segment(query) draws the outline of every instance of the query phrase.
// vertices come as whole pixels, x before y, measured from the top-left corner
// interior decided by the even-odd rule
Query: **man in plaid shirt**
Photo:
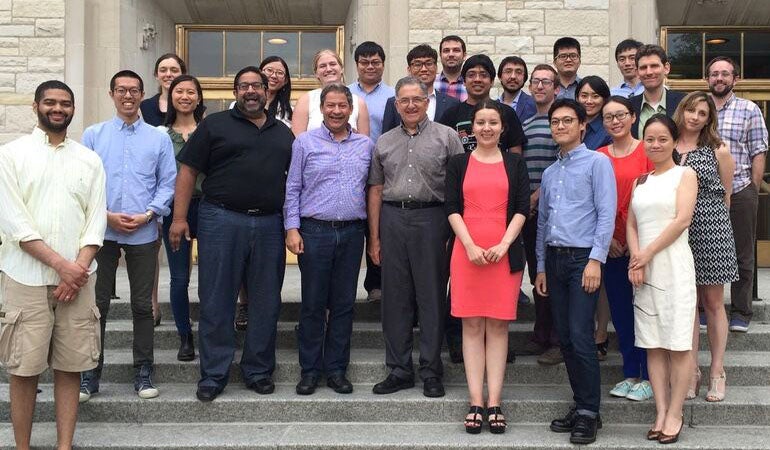
[[[731,316],[729,330],[736,332],[747,332],[752,315],[752,291],[754,276],[756,217],[758,202],[758,195],[765,167],[765,156],[768,146],[768,133],[760,108],[754,103],[746,99],[738,98],[732,90],[740,73],[739,67],[730,57],[715,57],[707,66],[707,79],[710,91],[718,112],[718,132],[728,146],[735,161],[735,169],[730,200],[730,215],[733,228],[739,271],[739,280],[731,284]]]
[[[465,101],[468,97],[461,71],[465,59],[466,51],[466,45],[461,37],[454,35],[448,35],[443,38],[440,43],[439,50],[440,57],[442,64],[442,72],[437,75],[434,84],[434,89],[439,92],[457,99],[461,102]]]

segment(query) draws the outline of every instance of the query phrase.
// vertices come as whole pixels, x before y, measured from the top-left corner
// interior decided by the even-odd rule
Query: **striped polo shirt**
[[[558,146],[552,138],[549,121],[547,115],[536,115],[524,121],[522,127],[527,140],[523,147],[523,155],[527,166],[530,183],[530,189],[533,192],[540,187],[543,171],[555,161],[558,151]]]

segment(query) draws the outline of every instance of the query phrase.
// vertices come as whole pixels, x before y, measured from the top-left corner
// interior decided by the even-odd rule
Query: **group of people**
[[[0,360],[10,373],[13,426],[18,447],[28,449],[38,376],[49,366],[54,370],[59,445],[71,445],[78,404],[99,393],[106,325],[119,257],[124,256],[129,277],[136,393],[145,400],[160,395],[153,381],[153,289],[160,235],[169,261],[171,306],[180,338],[179,361],[195,359],[188,295],[192,238],[198,241],[200,401],[211,402],[225,390],[236,347],[236,327],[246,329],[240,367],[245,386],[261,395],[274,392],[275,346],[287,249],[298,256],[302,299],[298,330],[300,377],[295,392],[311,396],[322,380],[338,394],[354,391],[346,375],[361,257],[366,253],[368,299],[381,301],[387,377],[371,389],[379,395],[414,387],[414,325],[420,326],[418,371],[425,397],[444,396],[442,346],[446,339],[452,363],[464,362],[471,407],[462,424],[469,433],[480,433],[486,420],[491,433],[504,433],[507,425],[501,402],[506,365],[516,353],[537,355],[541,364],[565,363],[576,405],[549,426],[555,432],[569,432],[571,443],[592,443],[601,425],[599,360],[607,354],[607,327],[611,316],[617,335],[625,376],[609,394],[634,400],[655,399],[657,414],[646,438],[664,443],[676,442],[682,429],[682,402],[697,395],[702,378],[696,360],[700,325],[707,326],[711,360],[706,401],[722,401],[727,388],[723,360],[728,331],[747,331],[750,322],[757,195],[764,167],[767,132],[758,106],[732,93],[740,70],[733,60],[718,56],[707,65],[709,92],[676,93],[664,85],[671,65],[663,48],[626,39],[614,53],[625,82],[612,90],[600,76],[579,77],[581,43],[569,36],[555,41],[552,62],[531,68],[518,56],[505,57],[497,67],[485,54],[466,56],[465,41],[454,35],[442,38],[437,51],[425,43],[409,50],[405,75],[392,88],[383,82],[385,51],[370,40],[357,46],[354,57],[359,79],[344,86],[342,61],[333,50],[318,51],[312,63],[320,87],[302,95],[292,107],[290,67],[277,55],[239,71],[232,82],[235,101],[229,110],[205,115],[201,85],[176,54],[161,55],[154,67],[160,93],[146,100],[143,79],[131,70],[119,70],[109,83],[116,116],[86,129],[80,144],[66,137],[75,108],[73,91],[61,81],[46,81],[37,88],[33,106],[39,120],[33,132],[0,148],[0,210],[2,293]],[[532,284],[536,315],[532,339],[523,349],[508,350],[508,325],[515,317],[525,268]],[[732,282],[732,318],[725,316],[723,285]],[[496,75],[503,95],[489,98]]]

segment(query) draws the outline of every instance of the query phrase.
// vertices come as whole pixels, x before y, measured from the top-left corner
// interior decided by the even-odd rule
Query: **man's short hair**
[[[443,37],[440,42],[439,48],[439,52],[441,51],[444,43],[450,41],[455,41],[460,43],[463,53],[467,52],[466,51],[466,44],[464,40],[458,36],[456,35],[449,35],[444,37]]]
[[[616,47],[615,52],[615,57],[616,61],[621,53],[630,50],[634,49],[638,51],[638,50],[643,44],[642,42],[632,39],[625,39],[619,43]]]
[[[246,73],[252,72],[258,74],[266,90],[267,89],[268,83],[268,77],[263,73],[255,66],[250,65],[243,68],[238,71],[234,78],[233,85],[233,89],[236,90],[238,89],[238,84],[241,76]]]
[[[669,62],[669,60],[665,50],[661,46],[653,44],[646,44],[639,47],[636,57],[636,66],[639,67],[639,60],[643,57],[654,56],[658,56],[660,59],[662,64],[665,64]]]
[[[558,73],[554,67],[548,64],[538,64],[533,68],[532,73],[533,74],[537,71],[548,71],[552,73],[554,82],[556,81],[558,77]],[[530,81],[531,83],[531,79],[530,77]]]
[[[477,66],[481,66],[489,74],[490,78],[494,81],[495,77],[495,68],[493,63],[489,56],[482,54],[476,54],[478,55],[473,55],[465,60],[461,70],[461,75],[464,79],[468,70],[472,68]]]
[[[139,87],[140,91],[144,92],[144,86],[142,78],[135,72],[130,70],[121,70],[112,76],[110,83],[110,91],[113,91],[115,88],[116,79],[123,77],[129,78],[133,78],[139,81]]]
[[[351,109],[353,108],[353,99],[351,91],[348,87],[341,83],[332,83],[327,85],[322,89],[320,99],[320,105],[323,106],[327,95],[332,92],[344,94],[346,98]]]
[[[410,65],[413,60],[419,58],[431,58],[434,62],[438,62],[438,55],[437,51],[427,44],[421,44],[416,46],[409,51],[406,56],[407,64]]]
[[[523,66],[524,70],[524,80],[528,79],[528,74],[529,74],[527,66],[525,61],[521,57],[517,56],[506,56],[500,63],[498,67],[497,74],[498,78],[501,78],[503,69],[507,64],[514,64]]]
[[[39,103],[43,98],[46,91],[52,89],[57,89],[66,91],[70,96],[74,105],[74,94],[70,87],[62,81],[58,80],[48,80],[38,85],[35,91],[34,98],[34,103]]]
[[[580,44],[578,40],[572,37],[563,37],[558,39],[554,42],[553,49],[553,57],[556,58],[558,54],[559,50],[567,48],[576,48],[577,52],[580,57],[581,53],[581,48]]]
[[[729,63],[733,68],[732,73],[734,77],[739,76],[740,72],[740,68],[738,63],[737,63],[731,58],[727,56],[717,56],[709,61],[706,67],[706,76],[707,78],[710,71],[712,65],[718,62],[723,61]]]
[[[370,57],[376,55],[380,56],[383,62],[385,61],[385,53],[383,47],[375,42],[371,41],[365,41],[358,45],[355,50],[354,55],[354,61],[357,62],[359,61],[360,57]]]
[[[398,80],[395,86],[395,93],[397,97],[401,88],[408,85],[418,85],[421,89],[424,95],[427,96],[429,95],[429,91],[427,85],[418,78],[413,76],[407,76]]]
[[[587,114],[585,108],[581,104],[576,101],[572,99],[566,98],[560,98],[555,100],[549,109],[548,114],[549,123],[552,117],[554,111],[559,108],[566,107],[571,109],[575,112],[580,123],[586,123]]]

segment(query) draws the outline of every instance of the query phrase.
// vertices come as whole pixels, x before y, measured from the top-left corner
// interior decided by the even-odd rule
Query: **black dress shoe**
[[[429,397],[444,397],[445,393],[444,387],[441,380],[436,377],[431,377],[424,380],[423,392],[424,396]]]
[[[313,375],[303,375],[300,381],[296,387],[296,393],[299,395],[310,395],[314,393],[318,384],[319,380],[317,376]]]
[[[596,439],[599,421],[599,417],[594,418],[583,415],[578,415],[575,421],[574,429],[571,431],[570,442],[574,444],[588,444],[593,443]]]
[[[271,378],[268,377],[257,380],[251,381],[247,383],[247,387],[252,390],[261,395],[270,394],[274,392],[275,388],[275,384]]]
[[[562,418],[556,419],[551,422],[550,427],[551,431],[562,433],[567,432],[571,432],[575,427],[578,416],[577,412],[576,407],[572,406],[566,416]],[[601,417],[597,416],[596,420],[598,429],[602,429],[602,424]]]
[[[327,386],[333,389],[336,393],[341,394],[348,394],[353,392],[353,384],[344,376],[346,375],[334,375],[327,377]]]
[[[372,390],[374,394],[388,394],[396,392],[400,390],[406,389],[414,387],[414,379],[402,379],[390,373],[382,382],[375,384]]]
[[[195,356],[193,337],[192,333],[180,336],[181,341],[179,350],[176,358],[180,361],[190,361],[194,360]]]
[[[200,401],[205,402],[210,402],[214,400],[222,391],[222,389],[217,387],[209,386],[199,386],[196,392],[196,396]]]

